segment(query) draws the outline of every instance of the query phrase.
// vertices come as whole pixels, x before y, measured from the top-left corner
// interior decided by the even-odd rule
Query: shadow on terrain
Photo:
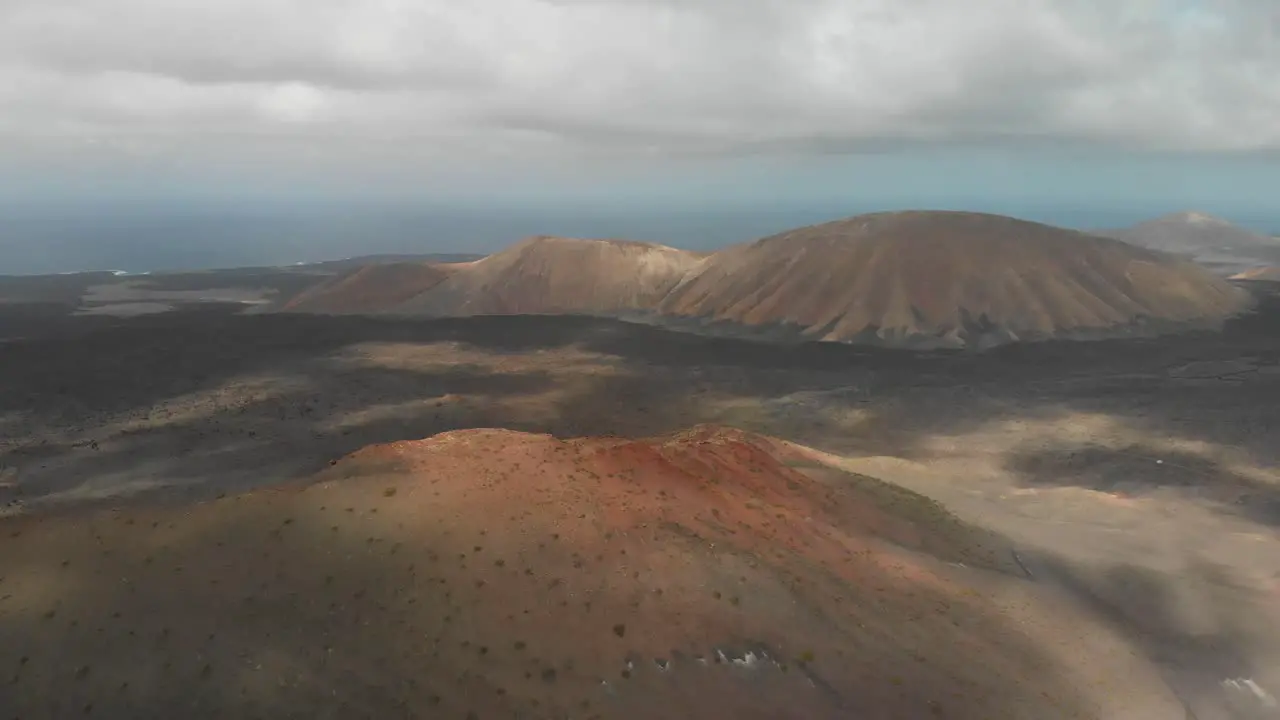
[[[205,309],[118,321],[113,325],[12,343],[0,356],[0,415],[31,411],[35,420],[11,420],[8,442],[0,442],[0,468],[15,466],[26,480],[17,489],[0,487],[0,502],[17,497],[29,504],[54,494],[65,500],[93,500],[120,486],[136,498],[175,486],[211,494],[310,474],[335,459],[367,445],[424,437],[448,430],[490,426],[569,436],[594,434],[653,435],[697,423],[699,395],[671,374],[599,357],[578,373],[571,360],[534,363],[521,354],[534,346],[540,329],[568,324],[571,331],[600,320],[492,318],[431,322],[342,317],[277,315],[241,316]],[[407,348],[399,366],[353,361],[343,351],[363,343],[386,343]]]
[[[1280,446],[1274,439],[1280,420],[1280,296],[1265,298],[1256,312],[1229,321],[1220,333],[1198,333],[1145,339],[1039,343],[1005,346],[983,354],[928,359],[946,369],[920,375],[918,381],[900,381],[897,376],[880,372],[866,399],[886,440],[883,453],[927,461],[931,454],[925,444],[941,435],[960,437],[1008,421],[1054,421],[1077,416],[1104,417],[1141,438],[1195,440],[1226,448],[1242,448],[1260,465],[1280,469]],[[843,445],[864,452],[876,452],[851,441]]]
[[[1234,719],[1271,718],[1276,716],[1265,700],[1222,686],[1223,681],[1252,679],[1275,662],[1275,632],[1258,601],[1236,583],[1226,567],[1195,558],[1173,575],[1130,564],[1086,568],[1054,557],[1041,558],[1042,571],[1116,631],[1134,643],[1143,656],[1158,664],[1168,683],[1188,708],[1188,717],[1221,717],[1224,710]]]
[[[1063,443],[1055,447],[1041,448],[1012,456],[1007,461],[1008,468],[1016,473],[1026,487],[1074,487],[1132,496],[1168,491],[1208,501],[1221,510],[1264,524],[1280,527],[1280,486],[1251,478],[1223,467],[1220,463],[1197,454],[1138,445],[1115,448],[1093,445],[1075,445]]]
[[[1232,321],[1222,333],[1144,339],[1008,346],[986,353],[916,352],[813,343],[788,345],[696,336],[654,326],[598,318],[537,316],[424,319],[279,314],[241,315],[217,307],[127,319],[69,318],[38,323],[39,334],[4,344],[0,357],[0,419],[28,412],[65,433],[0,447],[0,465],[53,462],[63,450],[80,454],[60,461],[61,487],[118,469],[153,467],[152,475],[183,483],[240,473],[233,485],[300,474],[366,444],[421,437],[445,430],[489,425],[559,434],[656,434],[708,419],[704,411],[709,398],[736,399],[760,419],[751,428],[833,450],[928,459],[924,443],[941,435],[961,435],[1003,420],[1054,419],[1076,412],[1106,416],[1148,437],[1188,438],[1246,449],[1261,462],[1280,465],[1273,429],[1280,426],[1280,355],[1280,301],[1272,300],[1255,314]],[[345,349],[362,344],[438,348],[442,359],[429,367],[349,367],[335,361]],[[164,404],[263,374],[281,378],[280,384],[252,402],[181,410]],[[107,418],[145,417],[158,431],[136,430],[93,448],[85,432]],[[1253,372],[1189,380],[1175,374],[1179,367],[1249,358]],[[813,411],[797,400],[789,411],[807,430],[772,418],[768,403],[807,393],[823,396]],[[595,353],[595,375],[547,364],[545,353]],[[856,427],[829,420],[818,411],[822,405],[866,415]],[[488,358],[483,365],[441,368],[455,348]],[[1265,517],[1275,517],[1273,495],[1262,497]]]
[[[128,319],[66,318],[56,330],[46,326],[43,334],[10,344],[0,359],[0,411],[24,408],[64,395],[96,410],[126,410],[170,396],[220,384],[230,377],[329,354],[341,348],[362,343],[459,343],[492,353],[517,354],[581,345],[586,350],[614,355],[647,366],[715,365],[776,367],[806,369],[851,367],[846,360],[857,352],[843,347],[824,348],[816,355],[744,341],[721,342],[615,321],[580,317],[518,316],[429,320],[289,314],[239,315],[220,308],[191,309]]]
[[[326,372],[313,369],[279,391],[265,390],[257,400],[197,409],[185,418],[179,408],[172,418],[158,418],[154,425],[126,429],[103,441],[81,439],[24,446],[0,453],[0,464],[37,464],[57,469],[56,478],[33,488],[40,496],[73,492],[92,500],[96,488],[108,489],[116,478],[152,474],[158,482],[184,487],[211,482],[209,493],[251,486],[316,472],[332,460],[370,444],[422,437],[461,427],[433,409],[430,400],[456,394],[494,403],[506,397],[542,392],[551,388],[553,380],[544,373],[514,373],[496,374],[472,367],[460,366],[428,371],[359,367]],[[353,387],[362,389],[367,397],[387,397],[414,407],[416,412],[347,425],[331,425],[330,420],[370,409]]]

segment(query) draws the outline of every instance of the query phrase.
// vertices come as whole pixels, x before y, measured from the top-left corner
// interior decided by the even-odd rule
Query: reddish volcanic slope
[[[618,240],[595,240],[539,236],[525,240],[501,252],[462,266],[444,281],[393,309],[397,312],[441,316],[504,314],[575,314],[604,315],[650,308],[703,257],[697,254],[660,245]]]
[[[1117,640],[1027,582],[995,571],[1009,555],[998,541],[955,521],[923,498],[863,478],[822,470],[802,448],[737,431],[704,427],[656,440],[560,439],[501,430],[474,430],[368,448],[341,460],[308,486],[262,491],[191,507],[137,508],[89,516],[26,518],[0,523],[0,675],[7,684],[0,703],[3,717],[663,718],[1028,718],[1158,718],[1176,708],[1153,675]]]
[[[664,314],[753,326],[788,326],[810,339],[957,346],[991,344],[1013,340],[1056,337],[1093,337],[1124,333],[1141,324],[1212,324],[1246,306],[1246,294],[1189,262],[1108,239],[997,215],[953,212],[902,212],[870,214],[794,230],[716,253],[698,267],[657,307]]]
[[[293,298],[280,309],[284,311],[341,314],[378,313],[402,303],[442,282],[456,265],[415,262],[392,262],[363,265],[310,288]]]

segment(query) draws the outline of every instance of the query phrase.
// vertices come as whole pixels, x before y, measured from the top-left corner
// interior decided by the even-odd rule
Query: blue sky
[[[439,0],[103,0],[93,3],[5,0],[0,12],[0,263],[58,267],[79,257],[108,262],[115,242],[124,260],[239,257],[404,248],[486,250],[524,234],[564,228],[695,245],[750,239],[777,226],[887,208],[969,208],[1080,226],[1113,225],[1186,208],[1208,212],[1266,231],[1280,231],[1274,188],[1280,179],[1280,9],[1272,0],[973,0],[487,0],[484,4]],[[288,221],[295,230],[272,248],[270,227]]]

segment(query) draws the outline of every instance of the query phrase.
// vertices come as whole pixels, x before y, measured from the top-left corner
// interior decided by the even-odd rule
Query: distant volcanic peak
[[[520,263],[534,260],[561,261],[568,258],[594,258],[593,262],[610,263],[647,258],[664,258],[666,265],[693,265],[701,256],[696,253],[655,243],[616,239],[596,239],[540,235],[527,238],[478,262],[480,266],[492,264]],[[608,267],[600,269],[618,269]]]
[[[696,257],[700,254],[657,243],[613,238],[586,238],[544,235],[535,235],[522,240],[499,254],[511,251],[526,251],[530,249],[568,249],[595,250],[646,251]]]
[[[872,238],[887,238],[897,243],[989,241],[1016,242],[1029,233],[1062,241],[1098,240],[1092,236],[1031,221],[987,213],[939,210],[915,210],[869,213],[790,230],[761,239],[759,243],[775,244],[781,242],[814,241],[838,242]]]
[[[1234,275],[1229,279],[1238,280],[1251,280],[1280,281],[1280,266],[1269,266],[1249,269]]]
[[[1037,222],[999,214],[971,211],[918,209],[914,210],[890,211],[867,213],[848,217],[834,222],[866,221],[879,223],[885,226],[910,225],[921,223],[943,223],[990,224],[1006,226],[1011,224],[1044,227],[1054,227]]]
[[[550,236],[534,236],[467,266],[458,268],[445,281],[394,309],[397,313],[442,316],[535,314],[571,314],[606,315],[648,310],[703,259],[696,254],[662,245],[630,241],[581,239]]]
[[[1194,247],[1216,243],[1221,244],[1267,244],[1268,238],[1262,234],[1235,224],[1227,220],[1196,211],[1187,211],[1161,216],[1124,229],[1111,231],[1107,234],[1126,240],[1159,247],[1167,245],[1189,244]]]
[[[1243,293],[1190,263],[1115,240],[998,215],[947,211],[911,211],[863,215],[793,230],[716,253],[698,266],[660,303],[664,314],[747,327],[761,327],[800,338],[919,347],[985,346],[1024,339],[1121,335],[1159,324],[1215,322],[1244,308]]]
[[[917,209],[909,210],[875,212],[852,216],[845,220],[870,219],[903,222],[933,222],[937,221],[1005,224],[1012,223],[1050,227],[1036,222],[998,214],[974,211]]]
[[[528,237],[521,244],[534,244],[547,243],[556,244],[560,243],[571,244],[600,244],[639,247],[665,247],[656,243],[614,238],[588,238],[573,236],[562,236],[541,234]]]
[[[1228,221],[1199,211],[1186,211],[1178,213],[1174,213],[1165,217],[1164,219],[1184,222],[1189,224],[1198,225],[1205,225],[1228,226],[1232,224]]]

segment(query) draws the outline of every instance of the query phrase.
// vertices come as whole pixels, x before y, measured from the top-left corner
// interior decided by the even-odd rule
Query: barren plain
[[[1108,341],[1027,343],[979,353],[923,352],[810,343],[778,345],[705,337],[607,319],[551,316],[435,319],[259,314],[215,303],[126,318],[0,305],[0,503],[0,717],[622,717],[1275,718],[1280,669],[1280,302],[1259,282],[1260,309],[1214,332]]]

